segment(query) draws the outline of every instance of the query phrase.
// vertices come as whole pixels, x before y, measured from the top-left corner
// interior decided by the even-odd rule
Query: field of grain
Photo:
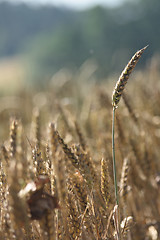
[[[3,96],[0,100],[0,138],[1,142],[0,197],[0,239],[4,240],[13,239],[70,240],[104,240],[117,239],[140,240],[160,240],[160,106],[160,74],[157,63],[153,60],[144,71],[134,71],[127,84],[116,109],[115,124],[115,150],[119,203],[116,205],[112,158],[112,92],[116,83],[117,79],[111,80],[98,84],[70,79],[49,84],[44,91],[38,92],[34,90],[21,90],[14,96]],[[77,74],[76,78],[82,79]]]

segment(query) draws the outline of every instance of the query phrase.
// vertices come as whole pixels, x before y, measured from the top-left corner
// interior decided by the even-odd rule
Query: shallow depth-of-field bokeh
[[[56,240],[60,239],[99,240],[115,239],[116,230],[114,225],[115,211],[115,204],[112,162],[112,138],[111,134],[112,114],[112,106],[111,101],[112,91],[117,79],[110,79],[99,84],[95,81],[83,82],[83,77],[88,76],[83,73],[70,77],[64,77],[64,73],[51,80],[43,91],[19,90],[15,95],[5,95],[0,97],[0,140],[1,144],[0,197],[0,239],[48,239]],[[160,236],[160,124],[160,90],[158,62],[154,60],[142,71],[135,71],[129,80],[116,113],[115,142],[118,188],[120,199],[120,223],[121,239],[144,240],[158,240]]]

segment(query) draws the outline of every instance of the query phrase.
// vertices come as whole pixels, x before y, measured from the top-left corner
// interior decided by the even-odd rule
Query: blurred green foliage
[[[134,52],[148,44],[151,46],[144,57],[148,58],[155,53],[159,53],[160,47],[160,30],[159,26],[160,18],[160,0],[137,0],[128,2],[119,7],[113,8],[103,8],[99,6],[83,11],[75,11],[63,8],[56,8],[52,6],[38,7],[32,7],[24,4],[14,5],[4,2],[0,2],[0,56],[13,55],[23,53],[27,58],[40,77],[46,74],[52,74],[62,68],[65,67],[72,69],[79,68],[84,61],[91,58],[95,59],[98,65],[98,69],[97,73],[102,76],[105,76],[116,71],[120,71]]]

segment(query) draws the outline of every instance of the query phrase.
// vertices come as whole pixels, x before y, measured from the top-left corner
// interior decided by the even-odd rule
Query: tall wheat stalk
[[[117,239],[120,240],[120,231],[118,211],[119,202],[119,198],[117,182],[116,166],[115,153],[115,143],[114,139],[115,127],[115,110],[116,110],[126,84],[128,80],[131,73],[135,67],[138,61],[142,55],[145,50],[148,46],[146,46],[135,53],[122,72],[119,78],[113,91],[112,98],[112,108],[113,106],[112,113],[112,148],[113,166],[114,183],[115,193],[115,199],[117,207],[117,211],[116,215],[117,217],[115,221],[116,222],[115,225],[117,232]]]

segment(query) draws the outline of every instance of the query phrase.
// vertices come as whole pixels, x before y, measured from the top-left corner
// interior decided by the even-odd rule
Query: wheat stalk
[[[131,73],[135,67],[138,61],[142,55],[145,50],[148,46],[146,46],[135,53],[134,55],[128,63],[125,68],[122,72],[119,78],[113,91],[112,98],[112,105],[113,109],[112,114],[112,147],[113,165],[114,184],[115,190],[115,197],[117,208],[115,208],[117,212],[117,239],[119,240],[120,238],[119,231],[120,233],[120,227],[118,221],[118,212],[119,200],[117,182],[116,166],[115,155],[115,143],[114,139],[115,125],[115,111],[118,106],[118,104],[122,95],[122,93],[128,80]]]

